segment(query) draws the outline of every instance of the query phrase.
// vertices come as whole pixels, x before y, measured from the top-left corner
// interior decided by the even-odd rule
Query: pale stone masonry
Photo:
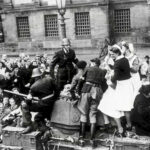
[[[81,0],[67,0],[67,7],[65,15],[66,30],[66,34],[69,39],[71,38],[72,46],[77,49],[89,50],[98,49],[102,44],[105,38],[110,38],[113,42],[117,41],[124,40],[130,41],[136,44],[149,45],[150,43],[150,6],[148,5],[146,0]],[[4,39],[4,43],[0,47],[1,51],[7,50],[12,52],[17,51],[27,51],[32,52],[41,51],[50,51],[53,53],[54,50],[60,47],[61,43],[60,20],[60,15],[58,14],[57,7],[53,5],[51,6],[47,6],[47,3],[40,0],[34,0],[30,5],[29,0],[27,4],[17,5],[14,0],[12,4],[10,0],[5,0],[1,5],[2,10],[0,11],[1,15],[1,19],[3,30]],[[82,36],[80,37],[76,36],[75,21],[75,14],[79,12],[89,12],[89,18],[90,32],[89,36]],[[128,32],[123,33],[115,32],[115,18],[114,14],[115,10],[129,10],[129,17],[128,21],[129,27]],[[52,14],[57,14],[58,18],[58,28],[59,36],[55,38],[45,37],[45,27],[44,16]],[[16,17],[28,17],[29,26],[30,38],[22,39],[18,38],[18,30],[17,26]],[[125,22],[120,19],[123,23],[121,25]],[[116,28],[119,29],[120,27]]]
[[[147,0],[111,0],[110,5],[111,6],[109,10],[110,14],[109,15],[111,36],[112,36],[118,41],[124,39],[122,40],[127,40],[139,45],[150,45],[150,5],[147,4]],[[130,22],[131,28],[129,32],[127,33],[123,33],[117,34],[117,33],[115,34],[113,30],[114,24],[113,25],[114,21],[113,14],[115,9],[129,9],[130,11]]]

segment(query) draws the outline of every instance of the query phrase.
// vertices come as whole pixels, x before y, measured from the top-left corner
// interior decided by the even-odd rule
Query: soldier
[[[81,114],[80,123],[81,121],[81,132],[80,136],[79,143],[81,146],[84,146],[85,130],[85,124],[86,126],[88,115],[89,117],[89,118],[91,126],[91,133],[90,142],[92,146],[93,147],[97,146],[95,145],[94,136],[95,136],[96,120],[97,108],[103,93],[102,87],[104,79],[104,75],[105,75],[103,70],[99,68],[100,64],[100,62],[99,58],[96,58],[91,60],[91,66],[85,69],[85,71],[83,74],[83,78],[85,81],[83,85],[81,97],[81,99],[78,104],[78,109],[80,110]]]
[[[22,133],[24,134],[30,132],[34,129],[34,127],[31,120],[31,115],[30,111],[34,112],[38,112],[38,113],[35,117],[35,119],[38,126],[39,123],[43,123],[44,126],[44,120],[45,118],[50,119],[50,116],[53,106],[54,103],[57,98],[57,93],[56,89],[57,89],[54,83],[54,80],[50,77],[44,77],[43,78],[42,73],[39,68],[34,68],[32,74],[32,79],[33,77],[35,81],[30,88],[30,90],[26,103],[25,102],[22,106],[23,118],[23,126],[27,126],[27,127]],[[39,98],[39,101],[33,101],[32,98],[33,96]]]
[[[66,38],[65,37],[62,41],[62,50],[59,51],[55,53],[55,54],[51,62],[50,67],[50,73],[53,78],[54,76],[54,69],[57,64],[58,66],[57,74],[56,76],[56,80],[58,87],[59,90],[61,91],[63,88],[65,84],[70,83],[71,83],[72,79],[76,72],[75,73],[75,69],[73,63],[76,64],[78,61],[77,57],[76,59],[76,55],[74,51],[74,49],[73,51],[70,47],[70,40]]]

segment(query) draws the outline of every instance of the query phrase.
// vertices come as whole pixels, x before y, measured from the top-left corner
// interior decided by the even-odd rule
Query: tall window
[[[29,38],[30,37],[30,33],[29,24],[28,17],[18,17],[16,18],[17,22],[17,26],[18,36],[20,38]]]
[[[114,24],[115,22],[114,31],[117,33],[126,33],[130,31],[130,9],[118,9],[120,10],[115,10],[114,13]]]
[[[46,15],[44,16],[45,26],[45,36],[48,37],[58,37],[59,36],[58,25],[58,20],[57,15]]]
[[[91,33],[90,23],[90,19],[89,12],[78,12],[80,13],[75,13],[75,32],[76,36],[89,36]]]

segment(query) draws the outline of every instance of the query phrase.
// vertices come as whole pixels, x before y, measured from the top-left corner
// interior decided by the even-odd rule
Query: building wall
[[[150,43],[150,5],[147,4],[147,1],[143,0],[144,1],[140,0],[129,0],[125,2],[126,1],[122,0],[122,3],[117,3],[117,1],[113,0],[110,5],[110,16],[109,18],[111,23],[110,26],[111,38],[115,41],[125,40],[130,41],[136,44],[145,45],[149,45]],[[130,13],[131,31],[128,33],[121,33],[115,34],[113,28],[114,24],[113,20],[114,18],[113,14],[115,9],[127,9],[125,8],[130,9]]]
[[[58,14],[58,17],[60,17],[56,9],[45,9],[47,10],[41,9],[43,10],[18,11],[19,10],[11,11],[3,16],[3,25],[5,38],[5,47],[9,48],[6,45],[13,45],[17,51],[24,50],[33,52],[39,50],[43,50],[43,51],[55,49],[60,47],[61,45],[61,38],[55,39],[49,39],[45,37],[44,16],[46,14]],[[69,39],[71,39],[72,45],[74,48],[81,49],[90,49],[97,48],[98,44],[104,41],[104,38],[109,37],[108,9],[108,5],[97,5],[95,6],[91,5],[89,6],[82,7],[78,6],[78,7],[67,8],[65,16],[66,20],[65,19],[66,27],[66,34]],[[75,34],[75,21],[74,14],[77,12],[89,12],[90,16],[91,36],[88,38],[77,38]],[[16,17],[19,16],[28,16],[29,18],[29,23],[30,29],[31,39],[26,41],[20,41],[18,38],[17,32]],[[60,24],[59,26],[59,33],[60,31]]]
[[[65,19],[66,27],[66,33],[67,37],[71,39],[72,45],[74,48],[83,50],[92,49],[90,50],[96,49],[98,50],[102,45],[105,38],[110,37],[112,41],[116,42],[121,40],[125,40],[130,41],[136,44],[145,45],[150,45],[150,5],[147,4],[147,0],[81,0],[67,0],[67,10],[65,15],[66,21]],[[1,13],[2,20],[5,39],[5,43],[1,44],[1,49],[5,50],[7,49],[13,51],[25,51],[34,52],[38,50],[42,50],[44,51],[51,50],[51,52],[61,46],[61,37],[56,39],[50,39],[45,37],[44,16],[46,14],[58,14],[58,17],[60,17],[57,11],[57,7],[52,4],[52,6],[47,6],[47,4],[41,0],[36,0],[32,1],[32,6],[31,4],[25,5],[19,5],[13,0],[14,8],[12,8],[11,4],[11,0],[4,0],[5,4]],[[77,12],[89,12],[90,16],[91,36],[88,38],[77,38],[75,34],[75,21],[74,14]],[[130,16],[131,28],[130,32],[126,33],[114,33],[114,9],[130,9]],[[20,41],[18,38],[17,32],[16,17],[18,16],[29,16],[29,23],[30,27],[31,39],[27,41]],[[59,33],[60,31],[60,25],[59,27]]]

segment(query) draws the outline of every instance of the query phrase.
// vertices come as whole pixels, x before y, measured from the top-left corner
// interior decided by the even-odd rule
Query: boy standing
[[[85,124],[86,126],[88,115],[89,117],[89,118],[91,126],[91,133],[90,142],[93,148],[94,147],[95,147],[94,137],[95,133],[96,121],[97,107],[102,96],[103,92],[102,87],[104,80],[104,75],[105,75],[103,70],[99,68],[100,64],[100,62],[99,58],[94,58],[96,59],[92,59],[91,62],[90,67],[86,69],[83,75],[84,83],[82,90],[81,99],[78,104],[78,109],[80,110],[81,114],[80,123],[81,121],[81,135],[79,141],[80,145],[82,146],[84,145],[85,131]]]

